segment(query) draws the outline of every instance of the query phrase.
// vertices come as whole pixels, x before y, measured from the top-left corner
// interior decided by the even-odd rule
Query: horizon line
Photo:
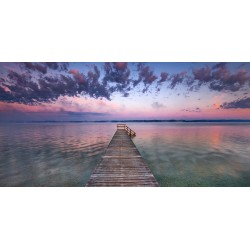
[[[0,121],[0,123],[92,123],[106,123],[111,122],[109,123],[126,122],[250,122],[250,119],[144,119],[139,120],[133,119],[131,120],[100,120],[92,121],[88,120],[82,121],[83,120],[68,121],[64,120],[60,121],[54,120],[34,121],[36,120],[26,121]]]

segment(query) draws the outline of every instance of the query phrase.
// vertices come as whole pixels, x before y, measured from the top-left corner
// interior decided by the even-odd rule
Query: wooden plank
[[[103,156],[101,161],[93,172],[86,186],[114,186],[112,187],[121,186],[135,186],[133,187],[142,186],[153,186],[151,187],[159,186],[155,178],[147,165],[144,161],[138,150],[132,140],[132,136],[136,133],[125,125],[127,124],[117,124],[117,130],[114,135],[107,148],[104,156]]]

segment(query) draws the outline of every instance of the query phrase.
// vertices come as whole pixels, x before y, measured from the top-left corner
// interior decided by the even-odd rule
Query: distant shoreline
[[[250,122],[250,120],[230,119],[222,120],[224,119],[210,120],[205,119],[195,120],[179,120],[172,119],[168,120],[115,120],[95,121],[55,121],[51,120],[39,121],[1,121],[0,124],[9,123],[146,123],[153,122],[157,123],[164,122],[177,123],[184,122],[182,123],[198,122],[202,123],[211,122],[241,122],[243,123]]]

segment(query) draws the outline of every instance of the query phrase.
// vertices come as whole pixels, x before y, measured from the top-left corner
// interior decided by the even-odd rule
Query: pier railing
[[[132,136],[136,136],[136,133],[125,124],[117,124],[117,129],[122,129],[127,131],[128,135]]]

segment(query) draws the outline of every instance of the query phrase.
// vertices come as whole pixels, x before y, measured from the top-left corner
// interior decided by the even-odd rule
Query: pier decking
[[[86,186],[133,186],[131,187],[140,186],[150,186],[152,187],[159,186],[155,178],[149,168],[146,164],[143,159],[132,140],[132,137],[136,136],[136,133],[124,124],[117,124],[117,130],[114,135],[107,148],[105,154],[100,162],[92,174]]]

